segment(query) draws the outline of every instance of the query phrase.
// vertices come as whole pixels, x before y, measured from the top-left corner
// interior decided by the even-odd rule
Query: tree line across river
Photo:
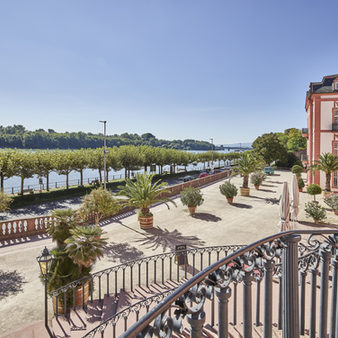
[[[38,149],[70,149],[93,148],[98,148],[103,145],[104,135],[98,134],[79,132],[71,132],[59,133],[52,129],[45,130],[39,129],[32,131],[27,130],[24,126],[20,125],[9,126],[5,127],[0,125],[0,148]],[[191,139],[181,140],[170,140],[157,139],[152,133],[145,133],[141,135],[134,133],[124,133],[120,134],[108,135],[106,138],[107,146],[112,147],[126,145],[147,145],[155,147],[161,147],[173,149],[188,150],[208,150],[212,149],[213,145],[206,141],[200,141]]]
[[[66,176],[66,188],[69,189],[69,174],[73,171],[78,171],[80,178],[80,184],[83,185],[83,171],[88,168],[94,170],[98,170],[100,181],[102,183],[102,172],[104,168],[104,148],[97,148],[95,149],[63,150],[52,150],[22,151],[15,149],[6,149],[0,150],[0,183],[1,191],[3,191],[5,179],[18,175],[21,179],[21,194],[23,194],[24,188],[24,180],[35,175],[46,178],[46,189],[49,190],[49,176],[51,172],[57,172],[58,174]],[[155,171],[153,166],[158,166],[160,174],[163,174],[163,166],[170,165],[174,172],[176,166],[187,166],[191,164],[203,163],[212,161],[231,160],[241,157],[239,153],[222,153],[211,151],[200,153],[191,153],[184,151],[148,146],[134,146],[130,145],[118,147],[108,147],[106,150],[106,161],[107,171],[125,169],[125,177],[130,177],[131,170],[137,170],[143,167],[145,171]]]

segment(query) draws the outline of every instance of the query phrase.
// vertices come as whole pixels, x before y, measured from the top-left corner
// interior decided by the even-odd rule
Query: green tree
[[[263,157],[266,163],[269,164],[274,161],[283,159],[287,156],[287,152],[281,141],[276,133],[263,134],[263,135],[256,138],[252,145],[252,147],[257,154]]]
[[[49,190],[49,176],[51,172],[55,169],[55,161],[56,153],[54,150],[53,152],[47,151],[37,151],[35,154],[35,160],[36,158],[35,165],[36,165],[35,169],[35,173],[41,177],[45,177],[46,179],[46,188],[48,192]]]
[[[259,169],[260,169],[259,161],[256,159],[252,152],[246,152],[242,154],[238,163],[237,171],[243,176],[243,182],[242,187],[244,188],[248,188],[249,179],[249,175]]]
[[[325,189],[327,191],[331,191],[331,175],[336,171],[338,171],[338,156],[334,154],[330,153],[325,153],[319,156],[319,160],[312,166],[312,170],[318,171],[319,170],[324,172],[326,176],[326,180]]]
[[[13,177],[15,174],[15,166],[14,157],[15,151],[11,150],[0,150],[0,188],[2,193],[4,190],[4,180],[8,178]]]
[[[300,130],[296,128],[289,128],[284,131],[284,133],[281,133],[279,137],[285,147],[287,151],[291,151],[293,152],[306,149],[307,144],[307,140],[302,135],[301,130]]]
[[[12,199],[9,195],[4,193],[5,192],[0,192],[0,212],[4,212],[10,209],[10,205],[12,201]]]
[[[89,155],[87,150],[85,149],[81,149],[73,152],[73,163],[75,170],[79,172],[80,174],[80,185],[83,186],[83,172],[89,165]]]
[[[130,177],[130,171],[133,170],[137,169],[144,164],[144,156],[137,147],[133,146],[121,146],[118,150],[118,152],[119,160],[121,164],[125,169],[125,178]]]
[[[58,151],[56,154],[56,161],[55,165],[57,172],[61,175],[65,175],[66,177],[66,188],[69,189],[69,175],[72,171],[76,169],[75,157],[73,151],[67,150],[69,151]]]

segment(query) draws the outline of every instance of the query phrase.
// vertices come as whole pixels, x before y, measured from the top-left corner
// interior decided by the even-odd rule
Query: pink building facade
[[[324,76],[322,82],[311,82],[308,90],[306,94],[306,102],[305,107],[307,114],[307,128],[302,129],[303,136],[307,138],[307,159],[305,162],[309,165],[316,162],[321,154],[330,152],[338,155],[338,74],[334,75]],[[308,184],[314,183],[319,184],[324,190],[325,186],[325,174],[319,171],[313,174],[308,170]],[[332,175],[331,184],[331,190],[338,193],[338,171]]]

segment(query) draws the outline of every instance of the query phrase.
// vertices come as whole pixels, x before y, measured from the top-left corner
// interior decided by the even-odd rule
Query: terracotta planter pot
[[[299,188],[299,192],[303,192],[303,188]]]
[[[322,195],[324,199],[325,198],[328,196],[332,194],[332,192],[330,191],[324,191],[326,190],[322,191]]]
[[[190,214],[191,215],[195,214],[196,208],[197,207],[188,207]]]
[[[338,215],[338,210],[334,210],[335,215]]]
[[[148,230],[153,228],[153,216],[139,216],[139,221],[141,229]]]
[[[259,185],[255,185],[255,189],[258,190],[259,190]]]
[[[90,290],[89,289],[90,284],[88,280],[84,285],[84,293],[82,286],[77,287],[75,290],[75,306],[78,307],[84,305],[85,307],[88,303]],[[63,302],[63,294],[59,297],[57,307],[58,311],[56,311],[56,297],[52,297],[52,300],[54,313],[63,314],[64,314],[64,304],[60,302],[60,298],[61,298]],[[69,313],[71,308],[74,307],[67,303],[67,307],[66,312]]]
[[[226,198],[229,204],[230,202],[230,205],[233,201],[233,197],[226,197]]]
[[[250,188],[248,188],[240,187],[240,195],[243,196],[249,196],[250,194]]]

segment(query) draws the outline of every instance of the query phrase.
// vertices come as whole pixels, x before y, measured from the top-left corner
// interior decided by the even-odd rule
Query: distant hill
[[[69,132],[59,133],[52,129],[45,130],[43,129],[38,129],[34,131],[30,131],[21,125],[15,125],[13,126],[0,126],[0,148],[38,149],[69,149],[92,148],[97,148],[102,147],[104,138],[103,134],[98,134],[79,132]],[[212,144],[206,141],[202,141],[190,139],[180,140],[170,140],[157,139],[152,133],[146,133],[141,135],[135,134],[124,133],[119,135],[117,134],[107,136],[107,146],[110,147],[126,145],[145,145],[183,150],[211,150]],[[219,149],[216,145],[215,150]]]

